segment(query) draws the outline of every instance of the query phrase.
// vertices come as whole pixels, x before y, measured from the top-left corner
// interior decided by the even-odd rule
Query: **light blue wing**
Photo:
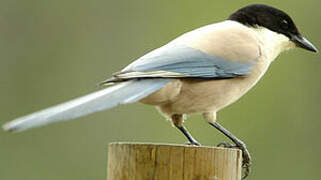
[[[177,45],[175,46],[165,46],[155,50],[140,58],[115,75],[116,79],[117,77],[125,79],[126,77],[130,78],[149,77],[185,77],[200,78],[217,79],[232,78],[234,77],[248,75],[251,71],[256,59],[250,60],[246,62],[229,61],[225,59],[207,54],[199,50],[183,45]]]

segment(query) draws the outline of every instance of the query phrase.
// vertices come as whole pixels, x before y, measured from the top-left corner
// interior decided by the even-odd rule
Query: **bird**
[[[201,114],[208,123],[222,133],[234,143],[220,143],[221,146],[242,149],[243,156],[244,179],[250,174],[251,156],[244,142],[239,139],[217,122],[217,112],[235,102],[252,88],[261,78],[278,55],[284,51],[298,47],[314,52],[318,52],[317,48],[302,35],[289,15],[280,9],[265,4],[251,4],[237,10],[225,20],[204,26],[183,34],[161,47],[155,49],[134,61],[120,71],[114,74],[108,79],[100,83],[104,88],[84,96],[16,119],[3,125],[3,130],[18,132],[51,123],[73,119],[99,111],[110,109],[119,105],[138,102],[154,106],[163,116],[171,121],[174,127],[181,131],[188,140],[190,145],[200,146],[200,143],[188,132],[183,123],[187,115],[194,114]]]

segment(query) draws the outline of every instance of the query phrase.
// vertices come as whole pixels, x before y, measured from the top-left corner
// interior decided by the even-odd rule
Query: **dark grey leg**
[[[189,141],[190,142],[186,144],[200,146],[200,143],[197,142],[187,130],[184,126],[176,126],[185,136]]]
[[[214,127],[222,133],[227,137],[233,142],[234,142],[236,146],[234,146],[228,143],[220,143],[220,145],[224,145],[226,147],[235,147],[241,149],[243,153],[243,162],[244,174],[245,175],[241,178],[244,179],[250,174],[251,158],[251,157],[248,150],[247,149],[245,143],[243,142],[235,136],[222,126],[216,122],[215,123],[209,122],[210,125]]]
[[[188,131],[183,125],[183,115],[177,114],[171,116],[172,120],[172,121],[175,127],[179,129],[184,135],[188,140],[190,142],[186,144],[200,146],[200,143],[197,142]]]

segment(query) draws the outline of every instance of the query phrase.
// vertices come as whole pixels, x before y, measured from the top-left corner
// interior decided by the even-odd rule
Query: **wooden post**
[[[236,149],[231,149],[216,147],[208,147],[204,146],[200,147],[180,145],[156,144],[132,143],[109,143],[107,180],[241,180],[241,151]]]

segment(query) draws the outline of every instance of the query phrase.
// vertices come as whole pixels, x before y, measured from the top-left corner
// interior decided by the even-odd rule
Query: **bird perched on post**
[[[280,53],[294,47],[300,47],[310,51],[317,52],[316,48],[306,39],[300,33],[291,18],[285,12],[269,6],[256,4],[247,6],[236,11],[225,20],[221,22],[205,26],[182,35],[165,45],[146,54],[115,74],[109,79],[100,84],[105,85],[113,85],[104,89],[68,102],[19,118],[4,125],[3,128],[8,131],[22,131],[31,128],[55,122],[72,119],[95,112],[109,109],[118,105],[139,102],[146,104],[153,105],[183,133],[192,145],[200,145],[182,124],[186,115],[201,112],[209,124],[217,129],[233,141],[236,145],[222,144],[226,146],[234,146],[243,150],[243,166],[245,170],[244,178],[248,175],[251,162],[250,155],[244,143],[218,123],[216,115],[218,111],[236,101],[255,85],[267,70],[269,66]]]

